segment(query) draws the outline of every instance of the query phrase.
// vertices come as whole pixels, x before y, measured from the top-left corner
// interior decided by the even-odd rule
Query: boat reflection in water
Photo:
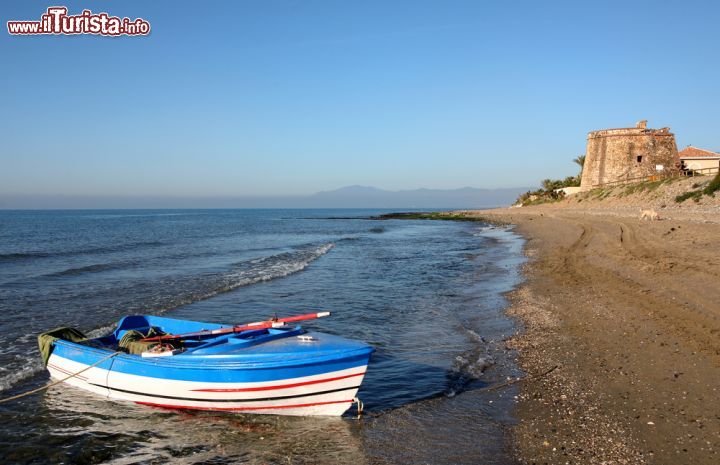
[[[258,464],[273,463],[352,464],[360,465],[367,463],[362,450],[359,436],[352,431],[356,426],[352,419],[336,417],[304,417],[236,414],[196,411],[178,411],[127,404],[119,409],[117,403],[109,402],[80,390],[55,387],[44,395],[41,405],[47,418],[61,418],[63,427],[59,429],[54,427],[54,422],[35,426],[33,434],[43,435],[54,448],[57,461],[126,464],[143,462],[162,463],[239,463]],[[24,455],[26,459],[35,456],[36,451],[28,447],[16,452]],[[52,463],[54,458],[45,456]]]

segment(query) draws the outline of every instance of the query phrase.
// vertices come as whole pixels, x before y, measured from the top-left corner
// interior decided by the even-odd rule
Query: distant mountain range
[[[512,204],[521,193],[525,192],[531,188],[518,188],[484,189],[467,187],[456,189],[429,189],[423,188],[411,190],[390,191],[371,187],[358,185],[345,187],[331,191],[321,191],[305,199],[314,206],[332,208],[336,207],[357,208],[474,208],[493,207]]]
[[[422,189],[394,191],[384,190],[373,187],[355,185],[305,196],[259,197],[170,197],[148,196],[90,196],[6,195],[0,196],[0,208],[16,209],[105,208],[367,208],[390,209],[438,209],[461,208],[485,208],[509,205],[522,193],[532,188],[514,188],[486,189],[466,187],[458,189]]]

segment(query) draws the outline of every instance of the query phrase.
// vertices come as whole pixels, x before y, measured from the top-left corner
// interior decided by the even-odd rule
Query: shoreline
[[[453,212],[451,216],[517,226],[513,229],[525,238],[525,281],[508,294],[508,315],[518,319],[522,330],[507,343],[518,353],[518,366],[531,376],[549,366],[558,365],[558,369],[533,383],[522,383],[516,413],[519,424],[511,428],[511,443],[521,463],[638,464],[690,463],[706,465],[720,463],[720,290],[716,280],[720,277],[720,214],[700,220],[683,215],[654,222],[641,222],[633,212],[592,211],[542,206],[507,209]]]

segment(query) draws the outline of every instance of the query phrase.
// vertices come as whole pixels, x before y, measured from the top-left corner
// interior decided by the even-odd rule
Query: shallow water
[[[120,316],[135,312],[226,323],[237,323],[320,310],[333,310],[333,317],[307,323],[304,327],[363,340],[377,348],[359,395],[364,402],[366,415],[359,421],[350,413],[344,418],[298,418],[166,411],[110,401],[72,389],[57,387],[45,393],[0,406],[0,455],[10,462],[27,463],[430,463],[511,463],[502,429],[512,422],[513,388],[485,393],[479,389],[517,373],[501,339],[513,332],[513,323],[502,314],[506,303],[502,295],[518,282],[522,240],[509,231],[477,223],[438,222],[405,220],[327,219],[331,217],[363,217],[381,212],[356,210],[145,210],[129,211],[0,212],[0,341],[0,397],[42,385],[49,378],[40,366],[35,341],[36,333],[65,324],[97,335],[108,330]]]

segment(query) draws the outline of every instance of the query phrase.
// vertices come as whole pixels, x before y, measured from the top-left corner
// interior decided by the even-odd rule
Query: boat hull
[[[228,378],[228,382],[214,382],[168,379],[114,371],[112,367],[115,362],[111,359],[66,380],[65,383],[110,399],[163,408],[220,411],[243,413],[306,416],[310,415],[331,416],[340,416],[351,407],[366,371],[367,361],[358,360],[350,367],[343,367],[347,364],[329,364],[326,371],[304,376],[285,378],[279,377],[269,381],[235,381],[231,378],[248,378],[248,374],[230,370],[215,374]],[[50,356],[47,367],[52,378],[63,379],[86,368],[92,364],[66,358],[60,355],[63,351],[59,350]]]
[[[122,332],[143,325],[162,328],[166,333],[177,334],[202,328],[219,329],[220,325],[148,316],[124,317],[111,335],[89,340],[70,341],[63,339],[54,339],[47,363],[51,377],[71,385],[111,399],[164,408],[223,411],[262,414],[339,416],[350,408],[361,384],[373,349],[364,343],[328,334],[303,331],[300,326],[246,331],[184,342],[182,347],[160,356],[154,356],[150,351],[134,354],[118,345]],[[43,341],[52,334],[63,334],[55,330],[39,337]]]

